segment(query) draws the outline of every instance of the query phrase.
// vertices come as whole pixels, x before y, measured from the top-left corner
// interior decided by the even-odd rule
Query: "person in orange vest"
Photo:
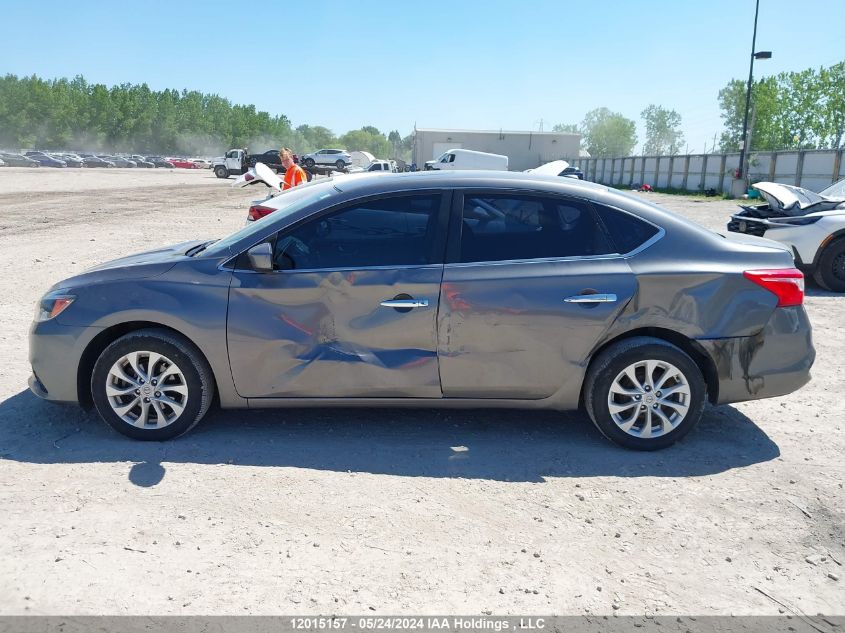
[[[282,191],[287,190],[299,185],[307,182],[307,176],[302,168],[295,164],[293,157],[293,151],[289,148],[284,148],[279,152],[282,166],[286,169],[283,181]]]

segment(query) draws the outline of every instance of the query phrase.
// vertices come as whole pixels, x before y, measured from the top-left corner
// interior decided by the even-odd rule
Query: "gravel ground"
[[[812,383],[789,397],[708,409],[699,427],[679,445],[655,454],[632,453],[612,446],[578,413],[498,411],[363,410],[217,411],[188,436],[162,445],[129,441],[79,409],[40,402],[27,391],[27,331],[37,299],[53,282],[118,255],[188,239],[219,236],[242,226],[252,191],[234,190],[207,171],[1,169],[0,182],[0,417],[0,614],[214,614],[337,613],[774,614],[788,612],[845,614],[843,507],[843,423],[845,298],[810,287],[807,299],[818,354]],[[722,228],[734,202],[652,194],[648,197],[712,228]]]

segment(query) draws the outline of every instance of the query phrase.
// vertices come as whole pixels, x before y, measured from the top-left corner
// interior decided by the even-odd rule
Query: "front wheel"
[[[313,158],[309,158],[305,159],[305,166],[309,168],[313,168],[315,166],[315,162]]]
[[[214,381],[210,367],[198,349],[186,339],[166,329],[145,329],[129,333],[110,344],[96,361],[91,381],[91,392],[97,412],[115,430],[134,439],[159,441],[174,438],[187,432],[197,424],[207,412],[214,394]]]
[[[845,292],[845,238],[841,238],[826,247],[818,261],[818,265],[813,274],[814,280],[822,287],[827,290],[835,292]]]
[[[696,363],[681,349],[663,340],[649,337],[634,337],[615,344],[603,351],[591,364],[584,387],[583,399],[588,413],[595,425],[607,438],[624,447],[639,450],[657,450],[674,444],[692,430],[701,417],[706,399],[706,384]]]
[[[216,166],[214,172],[217,178],[225,179],[229,177],[229,173],[228,169],[224,166]]]

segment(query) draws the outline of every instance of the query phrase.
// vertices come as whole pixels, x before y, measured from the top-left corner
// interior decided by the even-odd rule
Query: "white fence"
[[[671,188],[690,191],[714,189],[720,192],[730,191],[734,174],[739,162],[739,153],[720,154],[656,156],[613,158],[575,158],[570,162],[583,171],[586,179],[603,184],[629,186],[636,183],[647,184],[657,188]],[[752,152],[748,158],[748,173],[751,182],[770,181],[801,186],[811,190],[818,191],[845,177],[845,163],[842,150],[801,150],[803,151]]]

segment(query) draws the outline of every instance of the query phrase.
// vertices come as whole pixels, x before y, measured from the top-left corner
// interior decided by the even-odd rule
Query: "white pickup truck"
[[[227,178],[231,175],[240,175],[246,173],[249,168],[247,156],[243,149],[232,149],[226,152],[225,156],[216,158],[212,162],[211,167],[217,177],[223,179]]]

